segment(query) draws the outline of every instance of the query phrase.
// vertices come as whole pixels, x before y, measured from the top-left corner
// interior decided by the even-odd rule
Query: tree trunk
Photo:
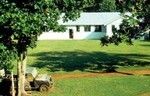
[[[11,73],[12,83],[12,96],[15,96],[15,93],[14,82],[13,72]]]
[[[20,91],[21,87],[21,57],[18,58],[20,59],[16,62],[18,63],[17,68],[17,74],[18,78],[17,82],[18,80],[17,85],[18,83],[17,90],[17,96],[21,96],[21,89]]]
[[[22,62],[21,66],[22,64],[21,69],[22,73],[21,71],[22,75],[22,83],[21,81],[22,85],[21,92],[23,96],[27,94],[25,90],[25,76],[26,68],[27,56],[27,52],[24,52],[23,54],[23,58]]]
[[[24,52],[19,55],[18,66],[18,88],[17,92],[18,90],[18,95],[16,96],[25,96],[26,94],[26,92],[24,88],[25,84],[25,78],[26,64],[27,56],[27,52],[26,51]]]

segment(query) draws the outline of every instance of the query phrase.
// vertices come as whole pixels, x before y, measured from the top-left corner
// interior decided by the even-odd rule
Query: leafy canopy
[[[4,69],[6,73],[11,71],[11,70],[13,67],[12,63],[13,61],[14,58],[15,60],[16,56],[13,52],[13,51],[8,50],[3,44],[0,44],[0,69]],[[14,49],[14,51],[15,51],[15,50]]]
[[[123,20],[119,30],[115,30],[117,29],[113,28],[114,29],[113,34],[113,36],[109,38],[107,37],[102,38],[101,40],[103,45],[107,45],[109,43],[115,43],[117,45],[123,41],[125,41],[129,43],[130,44],[132,44],[132,40],[135,39],[139,38],[140,37],[147,31],[149,31],[150,27],[150,0],[116,0],[116,4],[119,11],[120,10],[121,13],[122,11]]]
[[[80,12],[85,8],[90,5],[90,6],[93,5],[96,0],[0,0],[0,50],[1,58],[0,56],[1,63],[4,63],[5,61],[9,61],[4,64],[10,64],[12,59],[11,56],[16,55],[20,56],[20,54],[27,50],[28,47],[33,48],[36,46],[37,37],[43,32],[49,30],[60,30],[62,26],[59,25],[57,21],[58,21],[62,13],[65,13],[64,17],[64,21],[68,20],[69,19],[74,20],[78,17],[80,16]],[[9,55],[12,54],[14,55]]]

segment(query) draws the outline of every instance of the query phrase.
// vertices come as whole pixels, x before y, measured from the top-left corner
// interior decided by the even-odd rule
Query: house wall
[[[64,32],[56,32],[50,31],[48,32],[43,32],[38,38],[38,40],[52,40],[59,39],[57,40],[69,39],[69,35],[68,34],[70,33]]]
[[[106,29],[103,25],[102,30],[104,32],[94,32],[95,30],[95,26],[91,26],[91,31],[89,32],[85,32],[84,30],[84,26],[80,26],[80,32],[77,32],[76,27],[77,26],[67,26],[67,28],[66,32],[52,32],[54,31],[45,32],[41,35],[40,35],[38,39],[41,40],[57,40],[55,39],[60,40],[65,40],[70,39],[69,36],[69,29],[72,29],[73,31],[73,39],[99,39],[104,36],[106,35]]]
[[[120,23],[121,25],[122,19],[117,19],[119,20],[116,20],[104,26],[103,24],[102,28],[102,32],[94,32],[95,30],[95,26],[93,26],[95,25],[91,26],[91,31],[89,32],[85,32],[84,30],[84,26],[80,26],[80,32],[77,32],[76,27],[77,26],[67,26],[67,28],[66,32],[52,32],[54,31],[44,32],[44,33],[40,35],[38,39],[41,40],[65,40],[70,39],[69,36],[69,29],[72,29],[73,31],[73,39],[99,39],[104,36],[112,37],[110,36],[114,35],[112,33],[112,28],[113,24],[118,30],[119,28]]]
[[[106,25],[106,36],[111,37],[113,35],[112,31],[112,27],[114,24],[115,28],[119,29],[119,25],[121,24],[122,20],[123,19],[119,19]]]
[[[99,39],[104,36],[105,36],[105,32],[82,32],[78,33],[75,33],[74,35],[74,39]]]

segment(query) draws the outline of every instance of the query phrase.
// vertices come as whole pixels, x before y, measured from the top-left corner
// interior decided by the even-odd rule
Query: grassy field
[[[34,49],[29,50],[28,62],[28,66],[37,67],[40,73],[47,73],[52,75],[59,74],[62,76],[68,74],[81,74],[90,73],[99,74],[96,72],[100,72],[112,68],[118,72],[122,71],[141,70],[150,70],[150,42],[142,41],[135,41],[133,47],[123,43],[118,46],[113,45],[102,47],[100,46],[100,42],[97,40],[85,40],[81,41],[67,40],[65,41],[39,41],[38,46]],[[112,75],[114,76],[97,76],[91,77],[69,78],[57,79],[53,77],[55,82],[54,87],[47,93],[33,92],[33,96],[150,96],[150,76],[136,75],[118,76]]]
[[[77,78],[67,79],[57,80],[54,87],[49,93],[45,93],[35,92],[34,91],[33,96],[150,96],[150,87],[149,89],[150,83],[150,77],[142,76],[128,76],[124,77],[107,77],[83,78]]]
[[[101,47],[99,41],[97,40],[87,40],[79,41],[69,40],[67,41],[40,41],[38,42],[38,46],[34,49],[29,51],[28,61],[28,65],[31,66],[36,67],[38,68],[40,72],[45,73],[45,72],[53,74],[53,73],[72,72],[80,72],[97,71],[106,70],[112,67],[117,70],[121,69],[134,69],[149,68],[150,62],[150,49],[149,51],[150,46],[150,42],[143,41],[139,42],[140,41],[135,41],[134,45],[130,46],[126,44],[121,44],[118,46],[113,45]]]

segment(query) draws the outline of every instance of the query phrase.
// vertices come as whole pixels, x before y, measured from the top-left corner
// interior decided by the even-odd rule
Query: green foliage
[[[121,11],[122,13],[123,20],[119,30],[114,32],[116,34],[112,34],[116,37],[112,37],[115,38],[119,38],[119,40],[123,41],[125,41],[129,43],[130,44],[132,44],[132,40],[134,39],[138,39],[140,37],[144,34],[144,32],[148,31],[150,28],[150,1],[148,0],[116,0],[116,4],[119,11],[120,9],[120,13]],[[109,40],[109,39],[112,39],[110,38],[107,38],[108,40],[104,40],[107,41],[111,41],[110,43],[113,43],[117,41]],[[102,40],[103,45],[107,45],[105,44],[103,43],[107,43],[109,42],[103,42]],[[118,41],[117,45],[118,44],[121,42],[119,41]]]
[[[6,48],[3,44],[0,44],[0,69],[3,69],[4,67],[5,72],[11,72],[12,68],[13,68],[13,64],[12,63],[15,58],[16,58],[15,51],[13,50],[11,51]]]
[[[93,12],[111,12],[118,11],[116,9],[115,0],[97,0],[97,2],[94,2],[96,3],[92,6],[90,6],[84,10],[87,12],[90,12],[88,11]]]
[[[31,0],[6,0],[1,0],[0,3],[0,26],[2,30],[1,31],[1,38],[5,38],[4,35],[5,34],[9,35],[7,36],[10,42],[16,40],[18,41],[14,43],[18,46],[17,47],[18,52],[22,52],[22,51],[26,50],[27,47],[31,47],[31,48],[35,47],[35,44],[37,40],[37,36],[38,36],[44,31],[53,30],[51,29],[58,30],[59,27],[58,22],[57,22],[60,17],[61,13],[65,12],[64,18],[66,22],[67,19],[71,19],[74,20],[79,17],[79,14],[82,9],[95,1],[93,0],[80,0],[82,1],[76,0],[37,0],[39,1]],[[6,33],[10,32],[9,33],[9,34]],[[7,32],[6,30],[7,28]]]
[[[4,47],[6,49],[2,49],[2,50],[6,50],[6,53],[2,53],[3,51],[1,53],[1,54],[5,54],[0,57],[3,58],[1,62],[6,59],[10,59],[11,57],[11,53],[15,53],[14,54],[19,56],[29,48],[34,48],[36,45],[37,38],[42,32],[52,30],[59,30],[57,31],[64,30],[63,26],[58,25],[58,20],[59,20],[62,13],[65,13],[64,17],[64,21],[66,21],[69,19],[74,20],[80,16],[80,12],[85,8],[90,5],[92,5],[95,0],[0,0],[0,42]],[[12,51],[15,49],[17,51]]]
[[[103,0],[103,1],[100,5],[99,11],[102,12],[111,12],[118,11],[116,9],[115,0]]]

